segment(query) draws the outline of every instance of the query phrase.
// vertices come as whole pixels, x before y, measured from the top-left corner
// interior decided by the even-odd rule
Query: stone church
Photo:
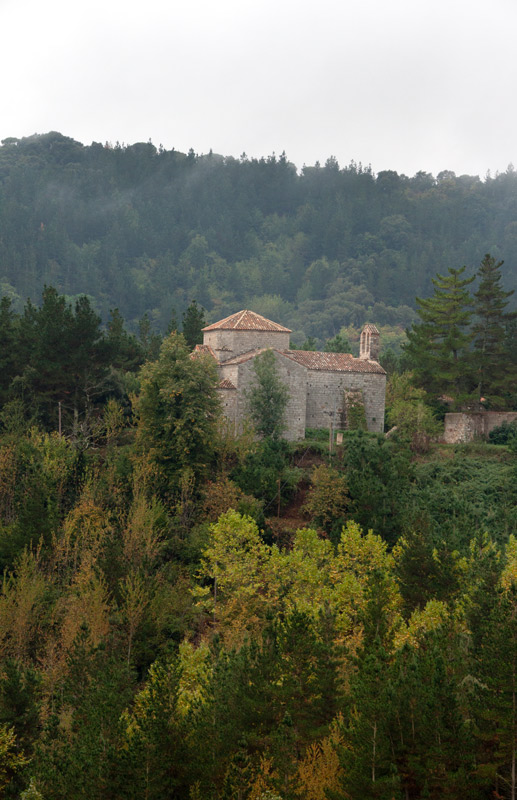
[[[378,432],[384,431],[384,420],[386,373],[379,363],[379,332],[374,325],[366,324],[361,334],[359,359],[349,354],[289,350],[291,330],[248,310],[243,310],[203,329],[204,343],[196,347],[195,354],[207,354],[217,362],[220,376],[219,391],[225,416],[233,430],[238,431],[247,416],[246,392],[255,382],[254,359],[269,348],[274,352],[279,376],[289,389],[289,398],[286,410],[286,423],[285,438],[292,440],[304,439],[306,428],[346,428],[351,406],[363,406],[368,430]]]

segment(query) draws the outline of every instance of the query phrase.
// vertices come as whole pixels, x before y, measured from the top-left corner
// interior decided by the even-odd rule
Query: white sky
[[[505,171],[510,162],[517,163],[517,2],[513,0],[265,0],[189,0],[149,0],[137,4],[129,0],[0,0],[0,73],[3,79],[0,112],[0,139],[57,130],[84,143],[151,141],[175,149],[259,157],[282,152],[299,167],[334,155],[343,167],[353,160],[371,165],[375,172],[390,168],[411,176],[420,169],[436,174],[444,169],[483,176],[488,171]]]

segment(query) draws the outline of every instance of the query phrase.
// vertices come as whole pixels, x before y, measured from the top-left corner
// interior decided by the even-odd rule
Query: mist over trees
[[[405,327],[414,319],[414,298],[430,294],[432,276],[446,267],[465,264],[472,271],[485,251],[506,262],[505,291],[517,287],[517,177],[512,168],[494,177],[457,176],[447,170],[436,176],[421,172],[410,178],[389,170],[377,173],[355,162],[341,168],[333,157],[323,165],[306,166],[298,174],[285,155],[254,159],[178,153],[145,142],[127,146],[95,143],[87,147],[56,132],[5,141],[0,149],[0,292],[13,298],[19,311],[28,296],[37,302],[46,283],[70,298],[87,293],[105,321],[111,308],[118,307],[133,332],[146,312],[153,330],[167,331],[173,312],[179,320],[194,298],[206,311],[207,323],[248,306],[291,327],[298,345],[311,336],[323,341],[338,334],[343,326],[362,324],[366,320]]]

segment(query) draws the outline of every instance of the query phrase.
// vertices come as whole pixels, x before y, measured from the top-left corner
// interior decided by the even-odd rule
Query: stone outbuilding
[[[379,333],[375,325],[367,324],[361,333],[360,357],[356,358],[349,354],[289,350],[290,330],[249,310],[243,310],[203,329],[204,343],[196,347],[195,354],[207,353],[217,362],[220,376],[219,390],[224,413],[232,430],[239,431],[248,415],[246,393],[253,385],[255,378],[254,359],[266,350],[271,349],[275,356],[279,376],[289,389],[289,398],[286,410],[286,438],[292,440],[304,439],[306,428],[347,428],[349,407],[358,403],[363,405],[368,431],[383,432],[384,425],[386,373],[379,363]]]

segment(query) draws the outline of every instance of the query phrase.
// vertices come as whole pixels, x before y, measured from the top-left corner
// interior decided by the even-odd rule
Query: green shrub
[[[489,434],[489,442],[493,444],[504,445],[508,444],[513,439],[517,438],[517,421],[509,423],[504,421],[500,426],[495,427]]]

